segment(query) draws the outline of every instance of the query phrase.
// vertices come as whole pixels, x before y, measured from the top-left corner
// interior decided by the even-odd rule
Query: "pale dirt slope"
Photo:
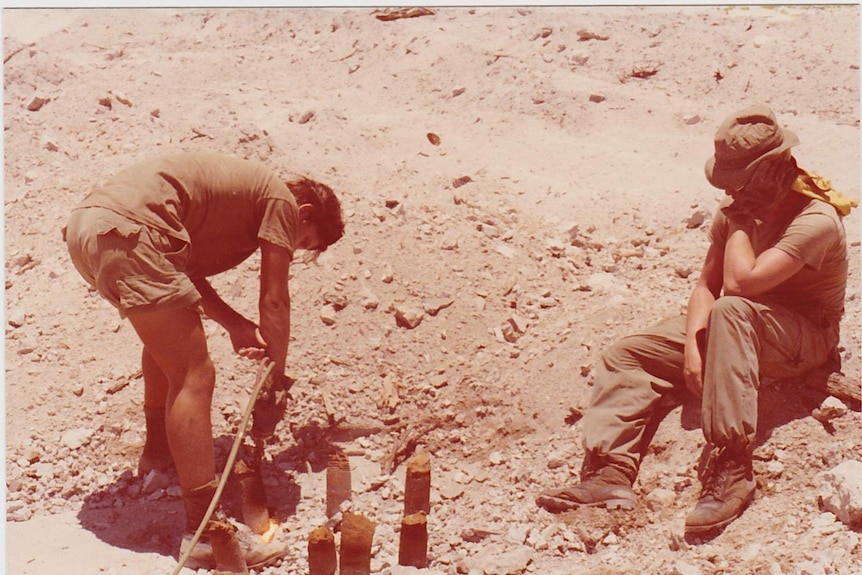
[[[305,573],[305,536],[323,520],[324,452],[318,438],[330,404],[342,426],[365,426],[366,435],[345,442],[354,468],[355,508],[377,521],[375,572],[396,563],[404,467],[378,481],[380,465],[399,437],[398,423],[430,424],[422,441],[435,463],[429,573],[555,573],[848,574],[862,572],[859,535],[817,507],[818,473],[861,455],[860,413],[850,412],[827,429],[808,415],[821,399],[788,386],[768,387],[756,467],[761,489],[752,507],[712,543],[690,547],[679,540],[685,514],[697,500],[696,457],[703,442],[694,405],[672,411],[661,426],[635,489],[645,502],[628,516],[597,511],[554,516],[534,507],[539,490],[573,480],[580,466],[579,423],[569,414],[585,405],[599,352],[616,338],[683,309],[706,247],[705,226],[687,226],[700,211],[711,212],[721,196],[702,177],[716,125],[736,106],[765,101],[803,140],[796,156],[850,195],[859,196],[859,8],[847,6],[808,8],[440,8],[431,16],[382,23],[370,9],[177,9],[4,12],[4,92],[8,572],[16,575],[169,573],[175,563],[181,504],[172,477],[134,478],[143,430],[139,348],[130,326],[85,286],[69,262],[58,230],[88,187],[136,159],[181,150],[218,150],[315,175],[340,192],[348,219],[348,234],[315,265],[296,264],[291,286],[295,309],[290,365],[297,382],[289,420],[269,452],[269,490],[295,553],[276,573]],[[223,330],[208,323],[219,378],[213,416],[222,457],[229,447],[253,380],[254,366],[234,358]],[[846,218],[852,264],[842,351],[859,381],[859,215]],[[257,258],[213,282],[243,312],[255,317]],[[396,326],[396,307],[432,309],[413,330]],[[330,327],[320,319],[327,303],[347,301]],[[501,329],[512,318],[526,329],[512,344]]]

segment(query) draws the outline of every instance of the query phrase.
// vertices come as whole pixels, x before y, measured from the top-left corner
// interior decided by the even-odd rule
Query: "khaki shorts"
[[[187,243],[144,225],[130,220],[110,210],[97,207],[74,209],[63,232],[74,266],[85,280],[96,289],[98,293],[118,309],[122,318],[131,313],[149,312],[182,307],[200,307],[201,297],[185,270],[191,248]]]

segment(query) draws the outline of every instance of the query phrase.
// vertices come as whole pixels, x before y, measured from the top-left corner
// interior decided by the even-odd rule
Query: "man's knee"
[[[731,318],[753,318],[756,314],[756,309],[754,304],[750,299],[739,296],[722,296],[716,300],[710,314],[711,322],[716,319]]]

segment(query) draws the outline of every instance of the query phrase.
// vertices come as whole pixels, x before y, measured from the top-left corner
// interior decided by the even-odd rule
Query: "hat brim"
[[[738,189],[748,182],[752,170],[763,160],[774,157],[799,144],[799,139],[795,133],[786,129],[783,132],[783,139],[780,145],[758,157],[743,168],[726,170],[716,165],[715,156],[710,156],[705,165],[705,175],[710,184],[719,189]]]

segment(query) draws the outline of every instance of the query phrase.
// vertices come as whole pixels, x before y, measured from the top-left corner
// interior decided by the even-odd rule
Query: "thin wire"
[[[179,561],[171,575],[178,575],[193,551],[217,506],[242,442],[245,436],[245,432],[258,395],[274,368],[274,362],[269,361],[262,371],[258,370],[257,380],[246,408],[240,426],[233,444],[218,485],[205,515],[197,529],[190,545]],[[267,362],[267,358],[263,358],[261,364]]]

